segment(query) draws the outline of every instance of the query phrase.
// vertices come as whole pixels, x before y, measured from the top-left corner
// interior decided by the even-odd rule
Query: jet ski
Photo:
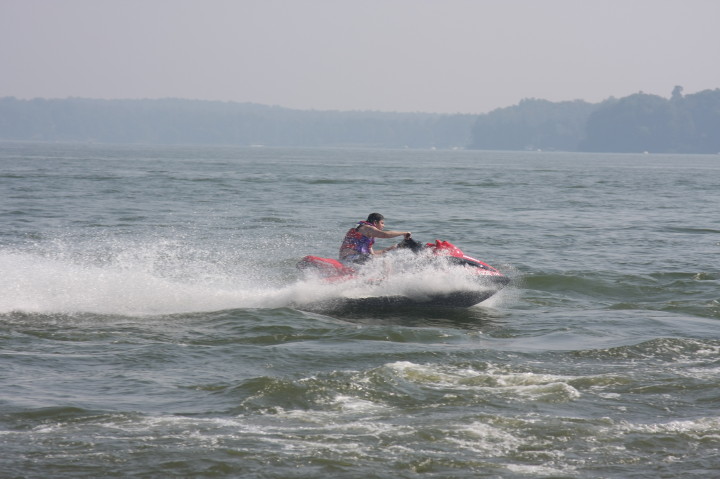
[[[436,240],[432,243],[423,244],[409,237],[397,245],[397,249],[378,258],[394,257],[390,267],[378,273],[377,268],[370,268],[379,259],[372,259],[369,264],[349,265],[334,259],[310,255],[303,257],[297,264],[297,268],[307,275],[319,279],[320,285],[340,285],[357,282],[375,286],[376,294],[356,296],[338,295],[329,298],[297,305],[297,309],[321,312],[354,312],[368,310],[426,307],[441,308],[468,308],[488,299],[510,283],[510,279],[494,267],[465,254],[461,249],[448,241]],[[462,275],[465,279],[460,286],[447,285],[427,291],[416,291],[395,293],[385,288],[393,278],[404,274],[406,278],[423,274],[431,282],[442,282],[445,275]]]

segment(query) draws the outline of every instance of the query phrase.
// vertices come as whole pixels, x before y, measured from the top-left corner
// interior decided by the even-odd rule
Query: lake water
[[[126,477],[360,478],[604,478],[713,477],[720,465],[720,156],[601,155],[539,152],[516,152],[166,147],[1,143],[0,154],[0,476],[33,478]],[[417,240],[445,239],[512,276],[512,284],[490,300],[465,310],[360,311],[346,316],[304,312],[297,306],[328,292],[296,271],[295,264],[306,253],[334,257],[345,230],[374,210],[385,214],[388,229],[410,230]],[[406,287],[436,288],[430,277]],[[339,285],[331,294],[349,294]]]

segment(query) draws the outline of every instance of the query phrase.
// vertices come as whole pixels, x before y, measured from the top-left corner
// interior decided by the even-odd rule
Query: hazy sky
[[[0,0],[0,97],[181,98],[249,102],[303,109],[463,113],[481,113],[518,103],[522,98],[540,98],[555,101],[582,99],[596,103],[610,96],[621,97],[642,91],[668,97],[675,85],[683,85],[686,94],[720,87],[720,0]]]

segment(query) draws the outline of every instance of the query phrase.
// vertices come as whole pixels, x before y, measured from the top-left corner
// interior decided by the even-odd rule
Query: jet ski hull
[[[418,248],[419,243],[414,242],[413,251],[419,254],[425,254],[429,265],[441,262],[450,268],[460,268],[474,276],[478,285],[477,289],[466,289],[448,292],[420,295],[413,297],[401,295],[382,295],[356,298],[340,297],[304,304],[296,305],[297,309],[318,312],[347,312],[393,310],[405,308],[469,308],[491,298],[511,281],[494,267],[465,254],[452,243],[437,241]],[[356,270],[333,259],[314,256],[306,256],[297,265],[298,269],[309,271],[320,276],[325,283],[335,283],[353,280],[358,278]]]
[[[365,311],[386,311],[404,309],[427,308],[451,308],[455,309],[468,308],[478,304],[488,299],[500,290],[491,289],[480,291],[458,291],[445,294],[432,295],[422,298],[413,298],[405,296],[377,296],[357,298],[336,298],[312,303],[297,305],[297,309],[306,311],[322,313],[355,313]]]

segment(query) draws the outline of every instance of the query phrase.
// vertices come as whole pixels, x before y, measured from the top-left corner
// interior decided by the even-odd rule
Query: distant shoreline
[[[0,141],[26,141],[165,145],[225,145],[229,146],[451,149],[641,153],[685,153],[718,154],[720,150],[720,88],[683,96],[681,87],[676,87],[670,99],[640,93],[619,99],[611,98],[594,105],[580,100],[556,103],[544,100],[526,99],[516,105],[479,115],[461,114],[294,110],[282,107],[245,103],[174,99],[152,100],[47,99],[20,100],[12,97],[0,98]]]

